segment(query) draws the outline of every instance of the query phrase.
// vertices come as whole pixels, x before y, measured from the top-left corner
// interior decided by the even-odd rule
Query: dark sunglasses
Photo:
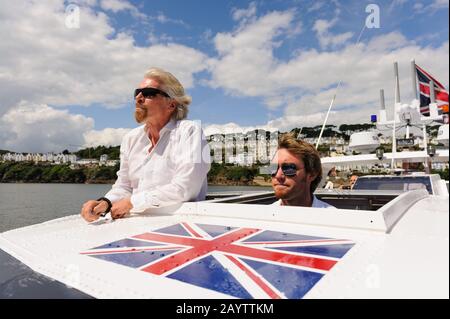
[[[296,175],[297,171],[302,168],[297,168],[297,166],[293,163],[285,163],[281,164],[281,169],[284,175],[288,177],[292,177]],[[280,165],[277,165],[273,164],[275,165],[270,165],[270,170],[272,178],[273,177],[275,177],[280,167]]]
[[[140,92],[142,94],[144,98],[152,98],[159,94],[165,97],[170,97],[167,93],[161,90],[154,88],[142,88],[138,89],[135,89],[134,94],[134,98],[136,99]]]

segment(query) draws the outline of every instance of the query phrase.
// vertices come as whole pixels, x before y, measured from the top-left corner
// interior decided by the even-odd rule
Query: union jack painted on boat
[[[184,222],[167,227],[127,238],[94,248],[81,254],[130,267],[156,275],[162,276],[236,297],[241,298],[302,298],[355,244],[352,240],[317,237],[250,228],[244,228]]]

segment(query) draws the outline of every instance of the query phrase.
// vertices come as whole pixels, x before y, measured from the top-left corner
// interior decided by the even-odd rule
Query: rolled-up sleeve
[[[151,207],[155,207],[168,204],[196,200],[201,192],[202,186],[206,186],[207,178],[207,174],[210,168],[210,153],[208,144],[202,131],[201,126],[197,125],[192,125],[182,130],[177,144],[176,151],[177,155],[174,159],[174,172],[172,177],[167,183],[151,189],[142,191],[131,196],[131,202],[133,205],[133,211],[139,212]]]
[[[107,198],[113,203],[121,199],[131,196],[132,192],[131,181],[130,183],[129,177],[128,170],[129,172],[128,145],[127,138],[124,138],[121,144],[120,149],[120,168],[117,174],[117,179],[112,188],[105,196]]]

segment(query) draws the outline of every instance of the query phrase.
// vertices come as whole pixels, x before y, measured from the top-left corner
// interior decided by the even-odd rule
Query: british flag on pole
[[[183,222],[167,227],[127,238],[94,248],[81,254],[134,268],[139,270],[219,292],[240,298],[302,298],[323,276],[327,274],[355,244],[352,240],[317,237],[250,228],[244,228]]]
[[[429,104],[431,103],[430,96],[430,82],[433,81],[435,90],[435,97],[437,105],[440,112],[448,114],[449,112],[449,102],[448,93],[443,85],[429,74],[429,73],[417,65],[416,66],[416,70],[419,82],[420,96],[420,112],[425,116],[429,116]]]

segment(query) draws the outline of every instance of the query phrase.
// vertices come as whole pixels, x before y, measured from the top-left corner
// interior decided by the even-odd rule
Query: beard
[[[287,197],[290,197],[291,193],[291,187],[285,186],[286,187],[280,186],[276,186],[278,187],[273,186],[274,191],[276,199],[287,199]]]
[[[297,179],[294,184],[290,183],[276,184],[272,181],[272,186],[274,190],[275,197],[278,199],[291,200],[297,198],[299,195],[309,191],[308,185],[306,176],[302,178],[298,179]]]
[[[134,114],[135,119],[137,123],[141,124],[142,123],[146,120],[147,116],[147,109],[145,108],[136,107]]]

